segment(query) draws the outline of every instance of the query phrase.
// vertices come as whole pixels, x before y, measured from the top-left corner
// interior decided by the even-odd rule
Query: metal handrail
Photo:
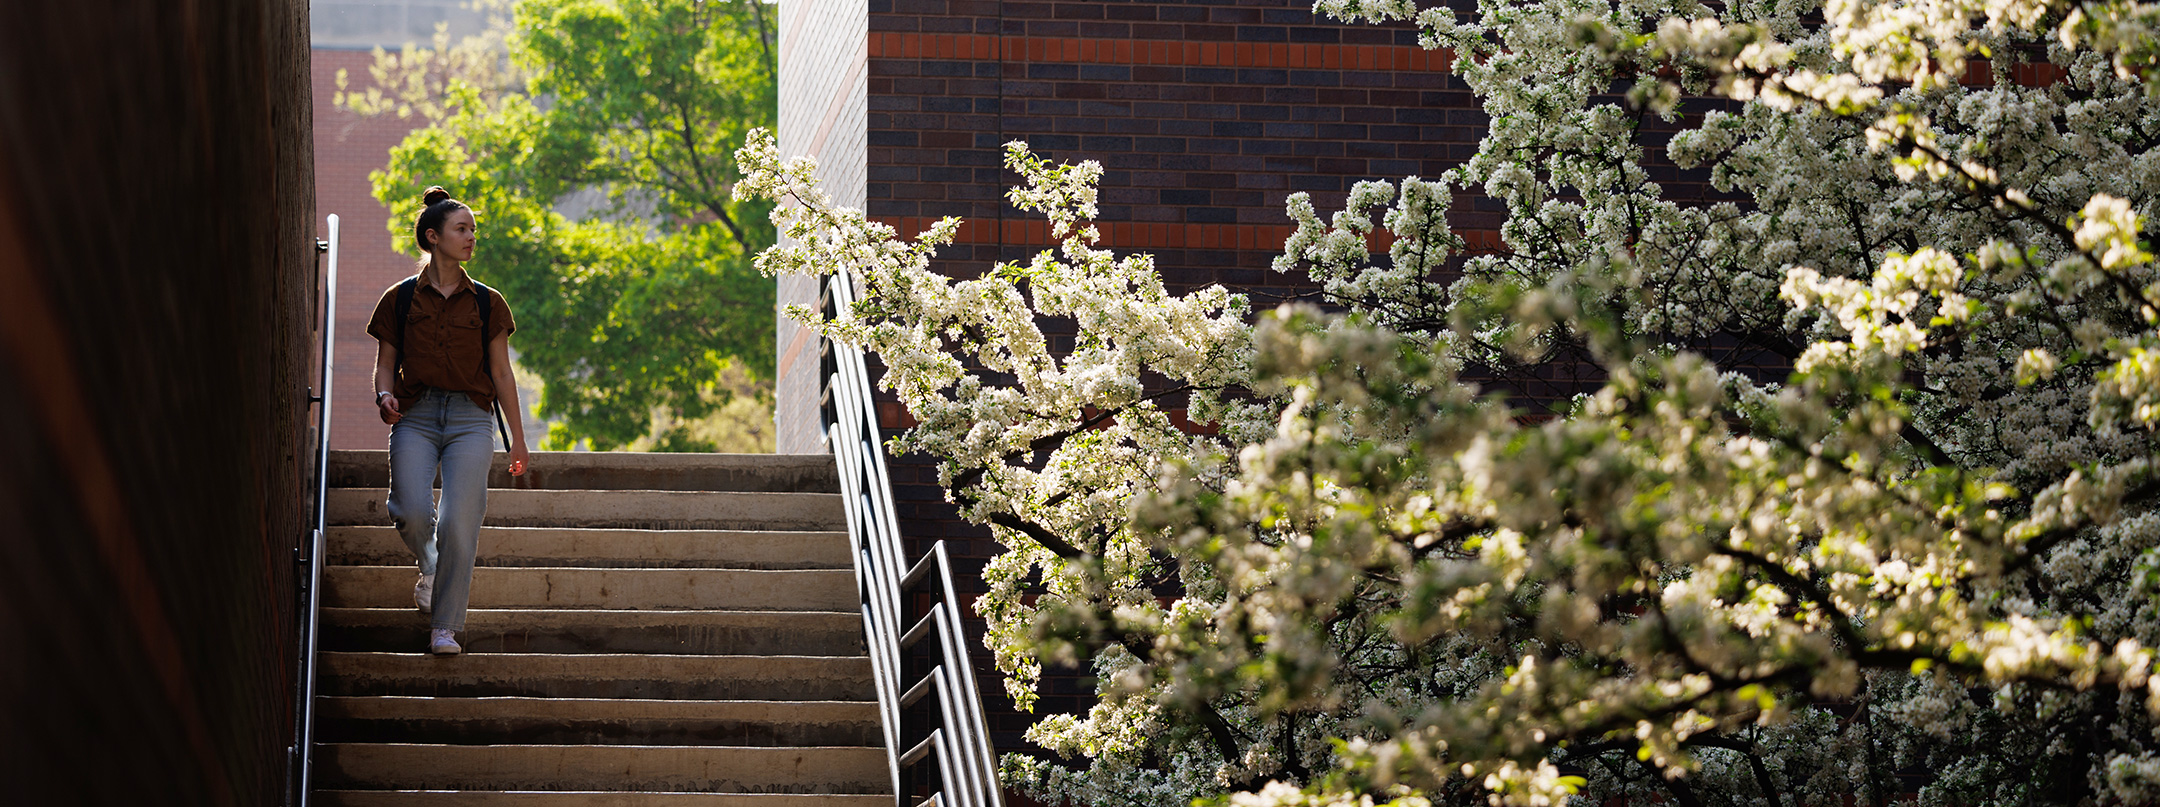
[[[909,565],[898,528],[865,357],[860,348],[821,339],[822,426],[838,467],[866,636],[897,807],[1003,807],[1002,791],[963,628],[946,545],[940,539],[917,561]],[[854,277],[845,270],[823,279],[820,305],[828,318],[853,305],[856,298]],[[925,761],[936,766],[936,782],[926,781]],[[923,700],[934,696],[936,709],[923,708]],[[917,789],[925,791],[920,802],[908,801]]]
[[[316,415],[312,528],[308,544],[296,560],[306,567],[298,592],[300,601],[301,651],[298,667],[295,739],[292,754],[294,792],[290,796],[293,804],[304,807],[310,803],[319,612],[319,594],[326,544],[328,445],[328,433],[333,396],[332,349],[334,344],[340,231],[339,217],[333,213],[327,217],[327,240],[318,244],[319,250],[327,253],[327,266],[323,282],[319,381],[311,401],[317,405]]]

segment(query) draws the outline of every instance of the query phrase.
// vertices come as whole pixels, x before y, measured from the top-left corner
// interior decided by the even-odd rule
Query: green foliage
[[[410,222],[422,189],[439,183],[475,209],[484,235],[470,269],[509,298],[521,328],[514,341],[519,364],[543,380],[537,413],[556,421],[543,448],[565,449],[580,441],[597,450],[641,444],[671,450],[713,450],[712,440],[689,437],[681,423],[707,417],[742,394],[765,397],[773,367],[773,282],[751,267],[752,255],[774,242],[768,202],[731,199],[738,174],[727,147],[775,116],[774,9],[755,0],[520,0],[504,20],[506,62],[378,52],[374,81],[420,97],[386,102],[381,94],[340,93],[340,102],[363,112],[418,108],[430,121],[391,151],[388,166],[371,175],[375,197],[397,212],[386,224],[395,245],[411,254]],[[722,383],[732,370],[752,383]],[[580,202],[590,206],[583,216],[565,215]]]

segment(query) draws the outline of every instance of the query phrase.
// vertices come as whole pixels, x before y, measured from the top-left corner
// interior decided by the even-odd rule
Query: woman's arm
[[[496,395],[505,419],[508,432],[510,461],[509,472],[513,475],[521,475],[525,472],[529,458],[522,425],[522,408],[519,403],[518,392],[507,348],[508,333],[495,336],[488,345],[489,363]]]
[[[394,425],[402,418],[396,395],[384,395],[380,393],[393,390],[397,367],[397,351],[386,342],[378,341],[378,351],[373,376],[373,394],[376,399],[379,416],[384,423]]]

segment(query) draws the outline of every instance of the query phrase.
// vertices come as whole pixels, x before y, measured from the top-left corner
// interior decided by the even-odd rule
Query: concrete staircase
[[[497,456],[461,657],[437,658],[423,653],[428,621],[411,604],[414,562],[389,524],[385,451],[332,452],[318,685],[314,801],[327,807],[399,807],[595,805],[599,807],[882,807],[893,803],[832,460],[825,456],[539,453],[527,477],[509,478]]]

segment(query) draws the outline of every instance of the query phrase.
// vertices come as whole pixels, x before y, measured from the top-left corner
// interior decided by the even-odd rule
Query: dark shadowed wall
[[[11,804],[274,804],[283,798],[292,707],[293,549],[302,539],[302,473],[315,273],[305,0],[68,0],[0,5],[0,789],[0,802]]]

